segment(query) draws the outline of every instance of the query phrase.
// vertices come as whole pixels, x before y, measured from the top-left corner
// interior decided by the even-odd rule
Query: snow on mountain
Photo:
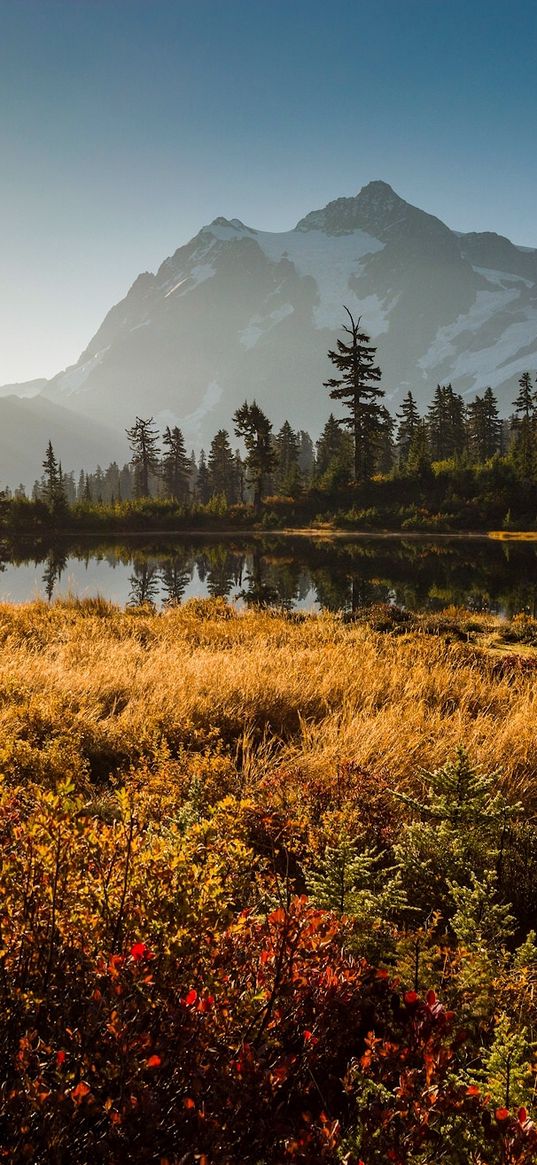
[[[78,413],[123,429],[137,415],[169,416],[184,428],[188,443],[206,446],[218,427],[231,428],[231,415],[240,403],[255,396],[278,426],[285,417],[317,434],[332,406],[322,382],[332,373],[327,356],[344,321],[343,303],[359,316],[374,342],[392,408],[411,385],[422,404],[427,403],[437,382],[451,380],[456,389],[470,395],[491,384],[499,394],[504,413],[509,411],[517,378],[523,368],[537,369],[537,253],[490,232],[461,234],[400,198],[385,182],[371,182],[354,197],[341,198],[305,216],[293,230],[278,233],[256,230],[235,219],[218,218],[163,262],[156,274],[142,273],[121,303],[112,308],[78,362],[43,386],[44,395]]]

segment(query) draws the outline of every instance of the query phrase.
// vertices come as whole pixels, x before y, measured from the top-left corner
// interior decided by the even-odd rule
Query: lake
[[[308,538],[296,536],[249,537],[238,535],[211,538],[192,536],[133,539],[103,542],[92,539],[56,542],[55,546],[4,548],[0,565],[0,601],[23,602],[39,597],[49,599],[70,593],[80,597],[100,595],[120,604],[183,602],[191,597],[223,596],[241,605],[257,602],[289,608],[351,610],[374,603],[395,603],[410,609],[439,609],[452,604],[509,615],[523,610],[537,615],[537,542],[504,542],[484,539],[417,537]]]

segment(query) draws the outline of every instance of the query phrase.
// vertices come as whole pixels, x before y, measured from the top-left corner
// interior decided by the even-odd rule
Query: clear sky
[[[401,195],[459,230],[496,230],[520,244],[537,246],[537,5],[534,0],[0,0],[0,383],[51,375],[76,360],[112,303],[122,297],[140,270],[152,269],[214,217],[222,214],[264,229],[288,229],[305,213],[380,177]]]

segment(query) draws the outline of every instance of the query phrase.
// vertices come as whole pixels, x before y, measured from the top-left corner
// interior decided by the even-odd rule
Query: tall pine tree
[[[301,480],[299,461],[300,441],[287,419],[274,439],[273,447],[275,456],[274,483],[276,491],[281,494],[294,496],[300,488]]]
[[[502,427],[497,405],[497,400],[489,386],[482,397],[476,395],[475,400],[468,405],[467,414],[467,435],[468,449],[471,460],[475,463],[482,463],[488,460],[500,451]]]
[[[131,450],[131,462],[135,475],[135,489],[136,497],[150,497],[150,475],[158,473],[159,465],[158,435],[153,426],[153,417],[142,419],[137,417],[134,425],[129,429],[125,429]]]
[[[359,330],[361,317],[355,322],[348,308],[344,307],[350,322],[350,327],[343,325],[343,330],[349,338],[349,342],[337,339],[337,351],[330,350],[328,356],[342,376],[328,379],[323,385],[330,389],[330,397],[343,402],[349,413],[347,417],[340,419],[338,423],[348,428],[352,434],[354,447],[354,476],[357,483],[368,480],[374,470],[379,438],[386,426],[387,411],[379,402],[384,395],[384,391],[376,387],[381,378],[381,370],[374,362],[376,348],[371,345],[369,335]]]
[[[185,503],[189,497],[189,488],[191,467],[189,458],[187,454],[181,430],[176,425],[172,430],[168,425],[163,434],[162,441],[164,448],[161,465],[161,473],[166,492],[170,498],[176,501]]]
[[[520,391],[514,403],[515,415],[512,423],[513,435],[512,457],[521,478],[526,481],[532,481],[536,475],[537,465],[537,393],[532,384],[530,373],[524,372],[518,382]]]
[[[224,496],[228,503],[234,503],[237,499],[235,459],[231,448],[227,431],[221,428],[216,434],[211,443],[207,465],[210,496]]]
[[[396,440],[398,457],[400,467],[404,469],[407,465],[409,453],[413,443],[420,419],[420,417],[413,394],[409,389],[401,404],[401,411],[395,415],[399,423]]]
[[[233,417],[236,435],[243,439],[247,454],[245,464],[247,482],[252,487],[254,508],[257,512],[260,506],[265,483],[274,468],[275,459],[272,443],[272,425],[261,409],[254,400],[250,406],[246,401],[236,412]]]

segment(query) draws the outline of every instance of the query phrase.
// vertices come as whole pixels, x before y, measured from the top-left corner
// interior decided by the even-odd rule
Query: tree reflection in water
[[[49,551],[45,561],[45,566],[42,577],[43,586],[47,600],[51,601],[56,587],[61,579],[61,577],[67,566],[68,556],[64,549],[56,547]]]
[[[287,538],[272,536],[265,538],[228,537],[225,541],[181,538],[158,544],[64,544],[44,547],[40,553],[34,546],[3,549],[2,561],[10,567],[10,594],[17,599],[15,565],[44,563],[41,586],[50,601],[68,565],[75,572],[77,563],[99,563],[101,570],[128,572],[128,605],[180,603],[188,592],[197,596],[232,597],[245,605],[273,605],[287,610],[301,604],[350,613],[377,603],[395,603],[411,610],[437,610],[453,605],[513,615],[520,610],[537,617],[537,542],[500,543],[491,540],[377,539],[325,539]],[[99,583],[99,592],[106,596],[106,573]]]

